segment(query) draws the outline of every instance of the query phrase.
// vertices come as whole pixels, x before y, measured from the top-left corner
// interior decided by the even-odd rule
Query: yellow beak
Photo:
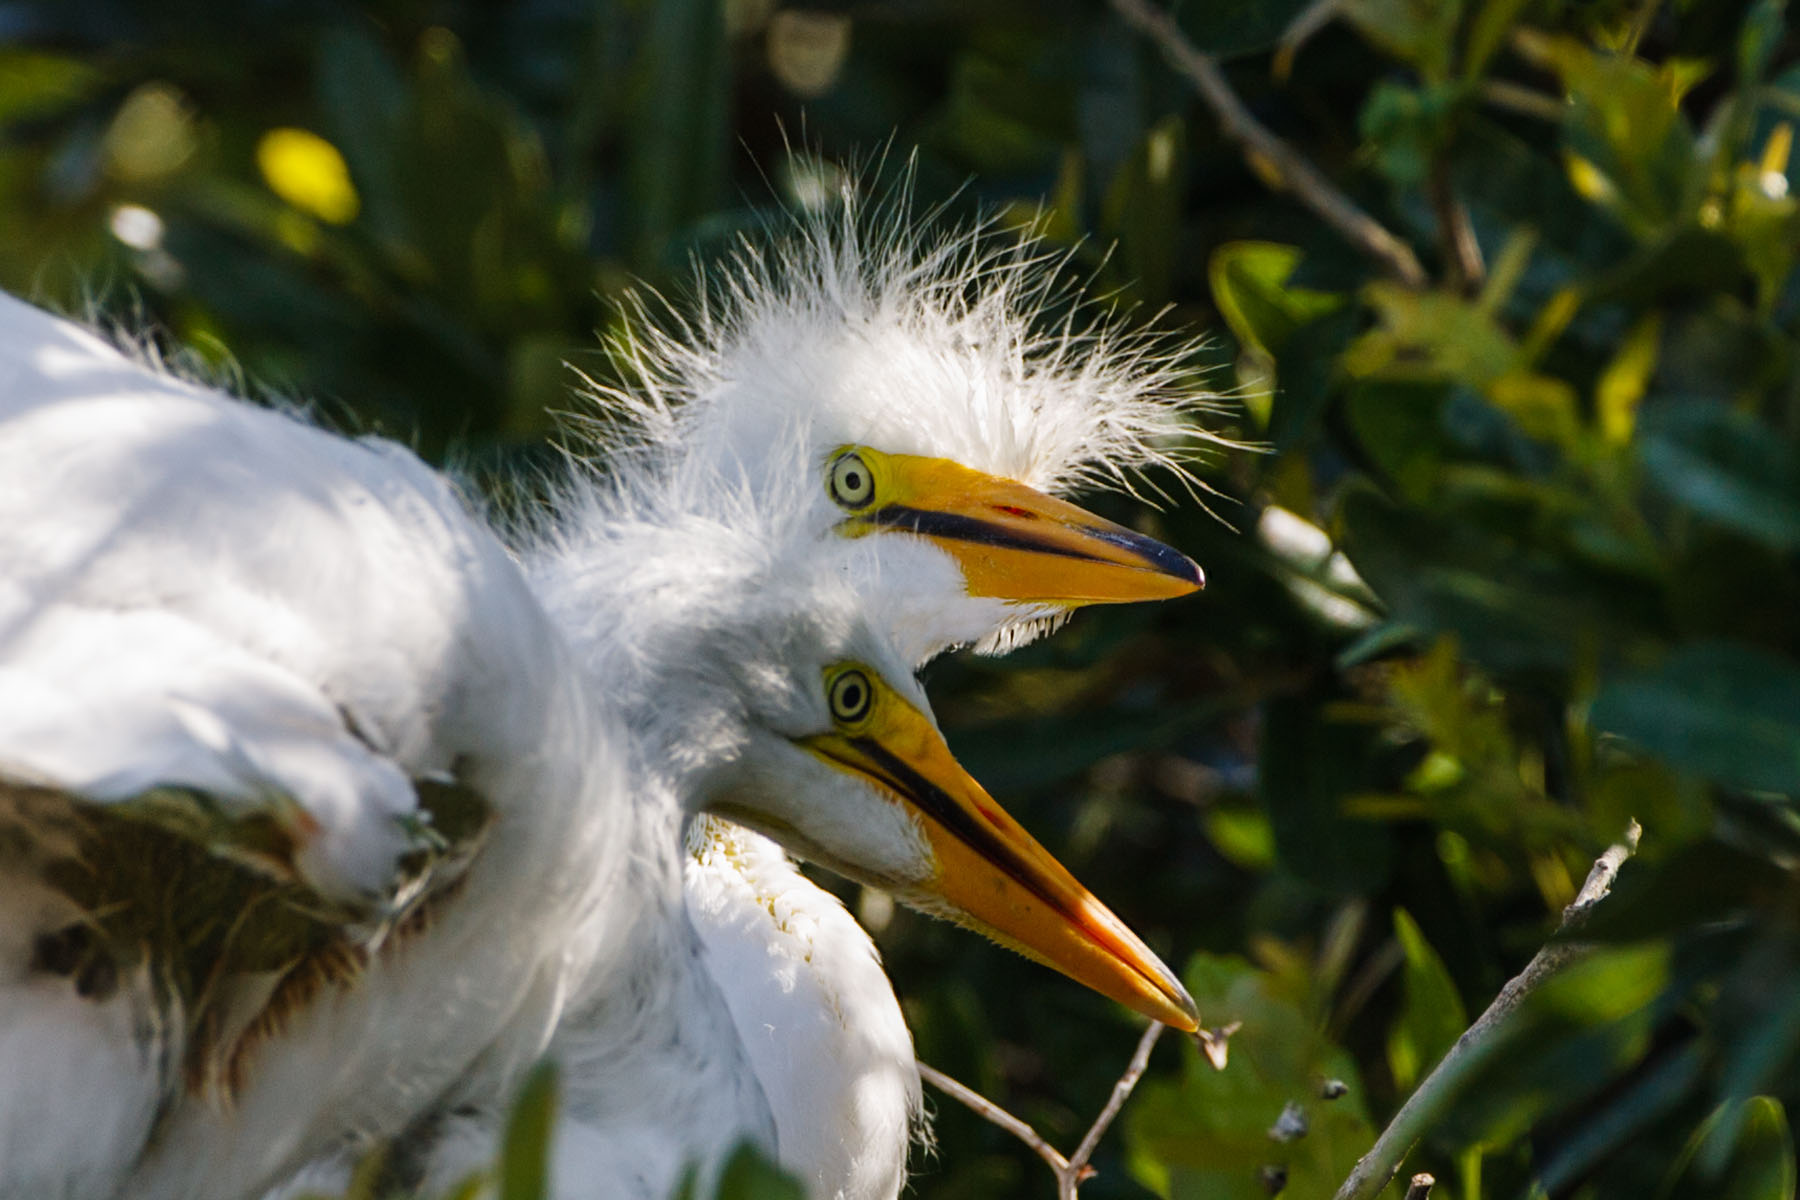
[[[902,719],[886,721],[882,737],[834,732],[805,739],[800,743],[822,758],[866,779],[905,802],[918,817],[935,859],[935,870],[927,880],[897,892],[903,901],[981,932],[1144,1015],[1189,1033],[1200,1027],[1197,1006],[1178,980],[1153,952],[1001,808],[957,762],[928,720],[901,701]]]
[[[881,463],[885,486],[878,502],[844,520],[839,527],[851,535],[887,530],[913,533],[935,542],[959,562],[970,594],[1011,600],[1078,605],[1131,602],[1184,596],[1205,586],[1199,565],[1168,546],[1017,482],[970,469],[948,460],[904,455],[886,455]]]

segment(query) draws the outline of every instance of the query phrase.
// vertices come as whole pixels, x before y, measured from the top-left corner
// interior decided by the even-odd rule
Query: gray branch
[[[1222,135],[1239,145],[1253,170],[1271,186],[1290,192],[1355,247],[1381,264],[1388,273],[1411,288],[1424,288],[1428,277],[1412,249],[1360,208],[1298,152],[1257,121],[1232,90],[1216,60],[1200,50],[1187,38],[1169,13],[1146,0],[1111,0],[1112,5],[1125,21],[1156,43],[1171,66],[1187,78],[1216,117]]]
[[[1459,1094],[1464,1085],[1508,1043],[1501,1027],[1527,996],[1546,979],[1588,951],[1586,945],[1566,938],[1583,924],[1594,906],[1607,894],[1622,864],[1635,852],[1642,830],[1634,820],[1619,842],[1608,848],[1594,864],[1575,899],[1564,911],[1557,936],[1544,946],[1463,1034],[1397,1112],[1373,1146],[1358,1162],[1335,1194],[1334,1200],[1370,1200],[1387,1185],[1419,1138]]]
[[[922,1062],[917,1065],[923,1079],[1021,1141],[1049,1165],[1057,1180],[1057,1200],[1077,1200],[1079,1185],[1094,1173],[1088,1163],[1104,1134],[1115,1119],[1147,1068],[1150,1055],[1164,1028],[1160,1023],[1152,1022],[1141,1037],[1128,1066],[1115,1085],[1107,1102],[1072,1155],[1066,1158],[1027,1123],[965,1085]]]

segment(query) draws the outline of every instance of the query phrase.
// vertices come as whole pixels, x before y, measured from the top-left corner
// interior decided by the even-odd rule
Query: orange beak
[[[982,933],[1151,1018],[1191,1033],[1200,1027],[1197,1006],[1177,978],[1147,946],[992,799],[956,761],[929,719],[891,693],[883,702],[894,715],[875,728],[855,734],[839,732],[805,738],[799,743],[831,764],[867,780],[907,805],[917,817],[934,859],[934,869],[923,882],[893,888],[904,902]]]
[[[1205,577],[1195,562],[1163,544],[1015,481],[975,471],[949,460],[890,454],[881,461],[887,486],[880,502],[841,521],[840,529],[853,536],[883,530],[913,533],[935,542],[959,562],[970,595],[1073,606],[1173,598],[1202,589]]]

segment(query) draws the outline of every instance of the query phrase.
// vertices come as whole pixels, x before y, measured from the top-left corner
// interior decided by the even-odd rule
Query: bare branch
[[[1553,123],[1562,122],[1569,107],[1561,98],[1502,80],[1483,80],[1479,86],[1479,94],[1485,102],[1517,114]]]
[[[1146,1069],[1153,1048],[1166,1027],[1158,1022],[1152,1022],[1144,1032],[1125,1072],[1116,1083],[1106,1104],[1069,1160],[1070,1166],[1079,1168],[1088,1162],[1102,1137],[1120,1111]]]
[[[1587,951],[1587,947],[1564,936],[1578,929],[1596,903],[1606,895],[1622,864],[1635,852],[1641,833],[1641,827],[1633,820],[1619,842],[1608,848],[1596,861],[1574,901],[1565,909],[1557,936],[1537,952],[1521,972],[1503,987],[1492,1003],[1461,1036],[1404,1103],[1367,1153],[1363,1154],[1336,1193],[1333,1200],[1369,1200],[1386,1187],[1417,1140],[1484,1065],[1509,1043],[1502,1026],[1526,996],[1547,978]]]
[[[1025,1122],[968,1087],[922,1062],[916,1064],[924,1080],[1019,1139],[1050,1166],[1056,1178],[1058,1200],[1077,1200],[1079,1185],[1095,1173],[1088,1161],[1146,1070],[1151,1053],[1164,1028],[1162,1024],[1153,1022],[1141,1037],[1128,1066],[1115,1085],[1108,1100],[1071,1157],[1066,1158]]]
[[[1313,0],[1308,6],[1292,19],[1281,35],[1272,65],[1273,73],[1278,80],[1285,81],[1291,72],[1292,65],[1302,45],[1331,20],[1342,5],[1343,0]]]
[[[1470,296],[1480,290],[1485,274],[1483,257],[1466,208],[1456,196],[1447,165],[1440,161],[1432,171],[1428,191],[1449,268],[1449,282],[1454,291]]]
[[[1418,1173],[1411,1177],[1409,1188],[1405,1194],[1405,1200],[1428,1200],[1429,1195],[1436,1181],[1434,1176],[1428,1173]]]
[[[1565,932],[1573,925],[1585,920],[1590,909],[1608,894],[1623,863],[1635,853],[1642,835],[1641,826],[1634,820],[1630,824],[1619,842],[1612,845],[1596,860],[1575,899],[1564,910],[1562,927]]]
[[[917,1066],[923,1079],[992,1123],[1016,1137],[1043,1159],[1060,1178],[1068,1166],[1068,1160],[1025,1122],[955,1079],[920,1061]]]
[[[1301,155],[1257,121],[1232,90],[1216,60],[1196,48],[1168,13],[1146,0],[1110,0],[1114,9],[1131,25],[1156,43],[1172,66],[1187,78],[1214,114],[1225,137],[1239,144],[1252,168],[1271,186],[1289,191],[1353,245],[1382,265],[1387,272],[1411,288],[1426,286],[1427,275],[1410,247],[1362,210]]]

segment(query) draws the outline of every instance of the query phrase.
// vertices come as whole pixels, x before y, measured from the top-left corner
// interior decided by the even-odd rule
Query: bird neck
[[[578,983],[548,1048],[565,1081],[564,1110],[578,1115],[583,1144],[604,1164],[629,1143],[631,1162],[621,1169],[657,1174],[652,1164],[665,1157],[669,1178],[650,1182],[666,1191],[676,1171],[691,1161],[711,1162],[746,1137],[773,1148],[773,1119],[724,999],[705,965],[701,943],[686,914],[683,885],[685,815],[664,782],[656,781],[634,794],[634,845],[610,897],[596,910],[593,940],[600,949],[587,978]],[[657,1130],[674,1116],[678,1127]]]

